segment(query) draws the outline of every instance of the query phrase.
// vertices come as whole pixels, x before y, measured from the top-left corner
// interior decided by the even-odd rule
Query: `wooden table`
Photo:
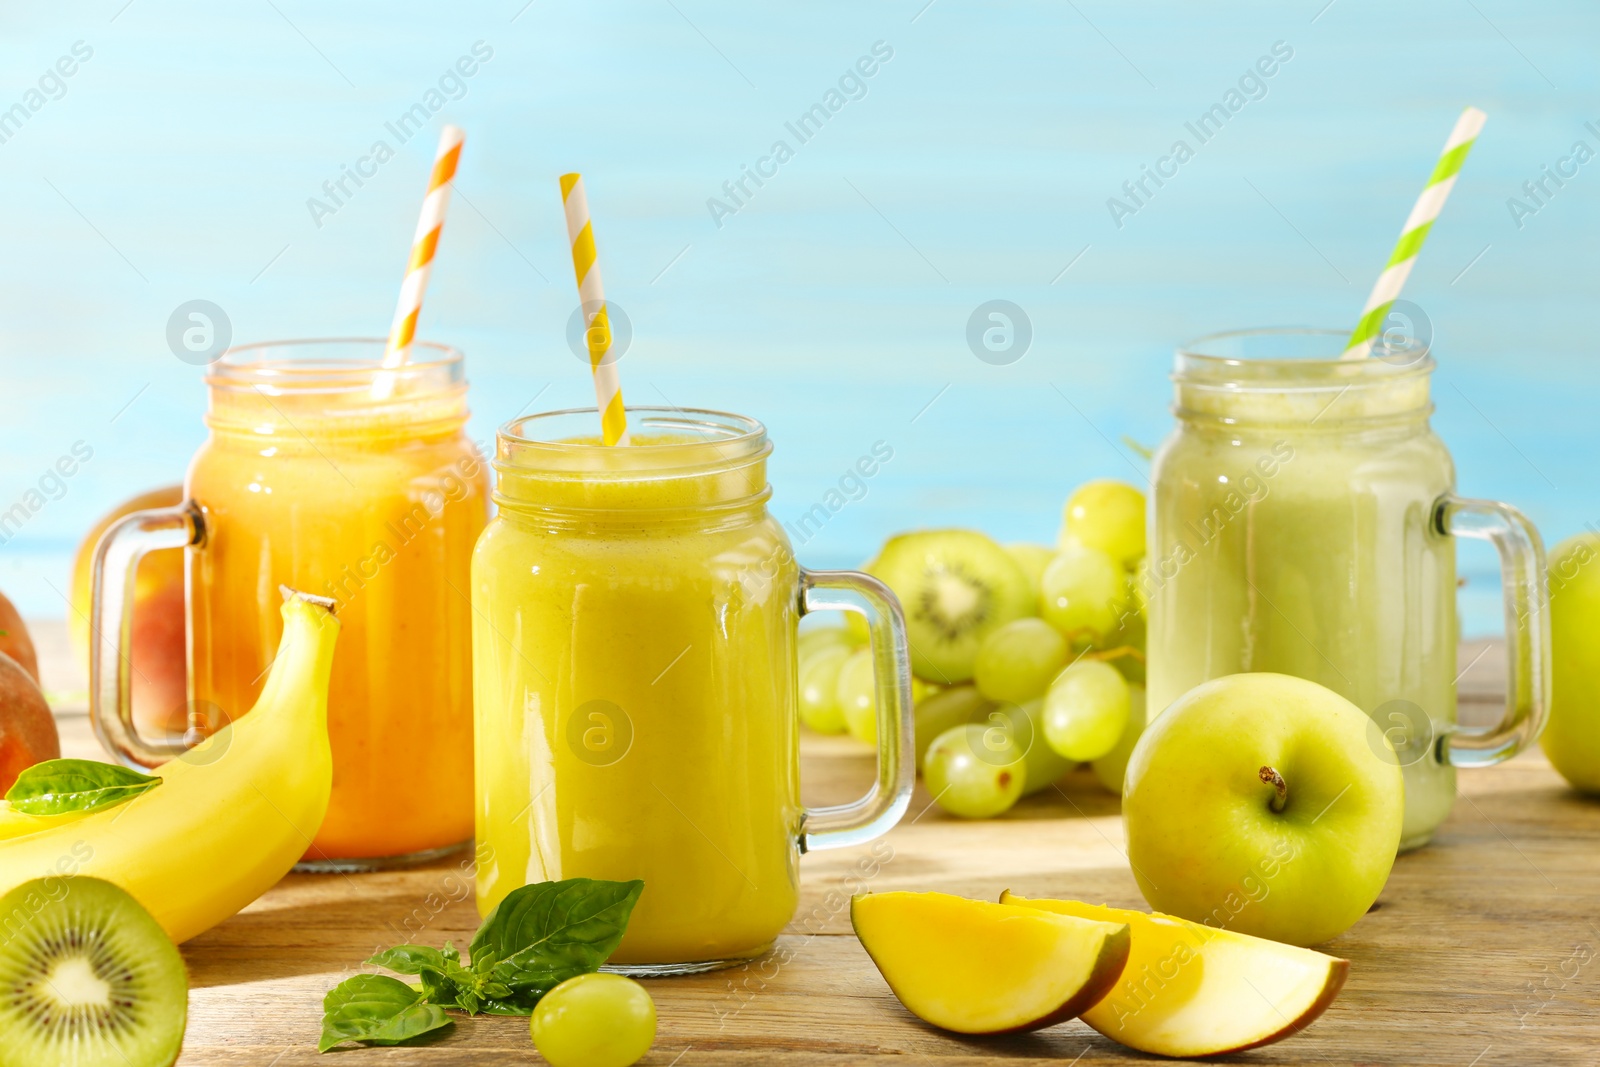
[[[1571,792],[1537,752],[1496,768],[1463,774],[1455,812],[1430,847],[1401,857],[1374,911],[1329,947],[1352,961],[1350,980],[1338,1000],[1310,1029],[1283,1043],[1236,1057],[1246,1063],[1488,1065],[1594,1063],[1600,1020],[1600,806]],[[736,970],[647,983],[658,1005],[659,1033],[649,1064],[847,1064],[875,1055],[954,1064],[1040,1061],[1092,1063],[1146,1061],[1074,1021],[1029,1036],[965,1040],[928,1028],[900,1007],[849,930],[848,894],[864,888],[938,890],[994,900],[1003,889],[1144,907],[1124,857],[1117,801],[1081,773],[996,820],[972,823],[949,818],[919,788],[904,823],[876,845],[804,857],[800,913],[780,942],[781,954]],[[191,1014],[183,1065],[296,1065],[335,1062],[425,1066],[538,1063],[524,1019],[467,1018],[427,1047],[341,1051],[329,1062],[315,1052],[323,994],[379,947],[401,942],[466,944],[479,922],[458,860],[404,872],[357,875],[292,875],[245,911],[182,947],[192,975]],[[837,802],[860,791],[871,774],[870,758],[849,740],[808,737],[802,751],[807,802]],[[1496,715],[1501,674],[1494,648],[1463,649],[1463,717]],[[36,628],[48,689],[82,689],[59,626]],[[98,756],[81,704],[63,701],[59,710],[67,755]]]

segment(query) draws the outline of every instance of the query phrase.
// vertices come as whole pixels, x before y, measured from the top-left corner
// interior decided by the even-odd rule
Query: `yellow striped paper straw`
[[[614,360],[605,359],[611,348],[612,338],[587,202],[581,175],[577,173],[561,175],[560,183],[567,227],[581,307],[587,317],[585,334],[602,428],[602,441],[608,445],[629,445],[626,415]]]
[[[1406,221],[1398,242],[1364,307],[1362,316],[1341,359],[1367,358],[1392,305],[1401,292],[1419,251],[1455,183],[1456,177],[1486,120],[1485,112],[1470,106],[1463,110],[1422,193]]]
[[[442,131],[416,230],[408,263],[382,363],[383,368],[398,368],[406,363],[435,256],[464,139],[463,130],[447,124]],[[374,388],[379,396],[387,396],[393,387],[393,376],[383,375],[378,380]]]

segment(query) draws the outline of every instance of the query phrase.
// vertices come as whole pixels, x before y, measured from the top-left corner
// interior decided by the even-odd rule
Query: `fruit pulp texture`
[[[577,877],[644,880],[645,886],[613,963],[640,965],[701,962],[749,957],[765,950],[793,915],[798,901],[798,721],[795,659],[797,571],[782,531],[759,503],[742,516],[701,517],[697,505],[719,494],[703,477],[676,477],[604,486],[605,519],[551,524],[504,504],[477,547],[472,571],[478,791],[478,908],[485,915],[510,891],[530,882]],[[541,489],[544,503],[584,494],[581,484]],[[632,501],[650,510],[629,516]]]
[[[265,433],[216,429],[191,463],[186,489],[203,511],[206,543],[189,554],[191,696],[206,715],[236,716],[253,706],[280,638],[279,584],[334,599],[343,630],[332,670],[328,725],[333,758],[332,794],[326,817],[306,854],[307,860],[395,857],[457,844],[473,836],[469,581],[471,550],[487,519],[487,466],[455,423],[393,415],[365,423],[353,414],[330,426],[299,410]]]
[[[1401,848],[1423,845],[1451,810],[1456,776],[1437,743],[1456,721],[1456,579],[1454,542],[1434,529],[1434,505],[1454,484],[1453,464],[1442,442],[1428,429],[1425,417],[1376,419],[1387,401],[1406,408],[1411,399],[1377,396],[1337,403],[1321,417],[1294,398],[1253,397],[1246,400],[1216,398],[1246,416],[1227,426],[1199,418],[1183,421],[1155,460],[1155,540],[1150,549],[1149,707],[1153,716],[1196,684],[1237,672],[1278,672],[1313,680],[1345,696],[1408,745],[1402,755],[1406,799]]]

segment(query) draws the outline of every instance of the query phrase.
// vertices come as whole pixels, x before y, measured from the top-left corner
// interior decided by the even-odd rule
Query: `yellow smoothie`
[[[211,374],[210,438],[191,462],[186,491],[202,512],[206,541],[189,552],[191,694],[197,708],[212,717],[240,714],[253,704],[280,637],[276,590],[280,583],[333,598],[343,628],[329,695],[329,727],[334,763],[333,791],[326,819],[307,852],[307,861],[370,860],[413,855],[460,844],[472,836],[472,777],[469,568],[472,548],[487,519],[487,471],[463,429],[466,413],[459,355],[416,347],[419,364],[400,375],[388,397],[374,395],[375,365],[277,364],[272,350],[238,367],[220,363]]]
[[[683,965],[748,958],[764,951],[792,916],[798,901],[797,838],[800,830],[795,663],[798,572],[783,532],[766,511],[766,438],[723,425],[658,430],[642,425],[626,448],[607,448],[587,438],[534,441],[502,432],[496,461],[498,514],[477,545],[472,568],[477,765],[478,907],[485,914],[513,888],[561,878],[644,879],[645,886],[614,964]],[[507,428],[554,418],[540,433],[581,424],[545,415]]]

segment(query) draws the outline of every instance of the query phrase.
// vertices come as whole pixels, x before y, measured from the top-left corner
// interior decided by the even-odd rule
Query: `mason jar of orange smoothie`
[[[463,429],[468,415],[462,355],[446,347],[416,343],[406,366],[383,370],[381,339],[267,343],[232,349],[209,369],[208,438],[190,463],[184,505],[131,514],[105,536],[127,543],[101,555],[134,562],[95,582],[94,625],[114,646],[129,604],[120,582],[146,550],[183,545],[188,557],[187,600],[190,742],[253,706],[281,635],[276,590],[282,584],[332,598],[343,628],[329,695],[329,730],[334,762],[332,796],[325,820],[310,843],[304,865],[314,869],[361,869],[424,861],[466,843],[473,835],[473,764],[469,581],[472,549],[487,520],[487,471]],[[97,679],[93,699],[96,727],[113,756],[150,766],[184,751],[185,738],[144,738],[133,728],[124,684]]]

